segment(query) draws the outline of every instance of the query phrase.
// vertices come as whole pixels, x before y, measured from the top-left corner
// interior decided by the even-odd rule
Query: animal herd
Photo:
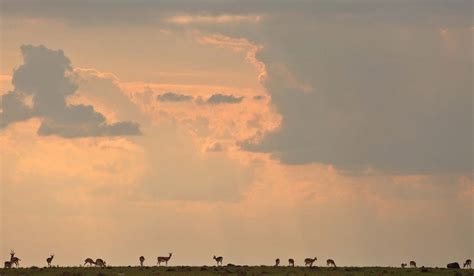
[[[11,249],[10,256],[10,260],[4,262],[4,268],[11,268],[14,266],[19,267],[19,262],[22,260],[15,256],[15,251]],[[106,267],[106,263],[102,258],[97,258],[95,261],[91,258],[86,258],[84,261],[84,266],[87,266]],[[157,265],[160,266],[163,262],[166,266],[171,258],[173,253],[169,253],[169,256],[161,256],[157,257]],[[305,266],[310,267],[317,261],[317,257],[312,258],[305,258],[304,261]],[[213,259],[218,267],[223,265],[223,257],[214,255]],[[326,261],[327,266],[336,268],[337,267],[334,260],[328,258]],[[447,268],[451,268],[456,269],[460,268],[459,263],[456,262],[447,264]],[[463,264],[463,268],[471,268],[472,263],[471,259],[467,259]],[[52,262],[55,254],[51,254],[46,260],[48,267],[51,267]],[[288,258],[288,266],[293,267],[295,266],[295,260],[292,258]],[[144,256],[140,256],[139,259],[140,266],[144,266],[145,258]],[[416,269],[417,265],[415,261],[410,261],[409,266]],[[280,259],[276,258],[274,266],[277,267],[280,265]],[[407,263],[402,263],[400,268],[407,268]]]

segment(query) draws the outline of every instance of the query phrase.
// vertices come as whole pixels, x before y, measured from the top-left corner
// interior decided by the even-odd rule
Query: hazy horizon
[[[44,266],[49,255],[55,254],[53,265],[79,265],[87,257],[105,259],[109,265],[138,265],[138,256],[145,255],[145,265],[156,265],[156,257],[174,253],[169,265],[213,265],[212,255],[224,256],[224,263],[259,265],[292,258],[301,266],[305,257],[318,257],[316,265],[326,265],[326,258],[334,259],[339,266],[396,266],[414,259],[419,265],[444,267],[446,263],[474,258],[473,103],[473,45],[472,1],[317,0],[313,1],[121,0],[111,1],[0,0],[0,261],[8,260],[11,248],[16,251],[22,266]]]

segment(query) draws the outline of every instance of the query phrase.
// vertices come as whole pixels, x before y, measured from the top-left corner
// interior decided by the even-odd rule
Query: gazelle
[[[410,261],[409,265],[410,263],[410,267],[412,267],[416,268],[417,266],[416,267],[416,262],[414,261]]]
[[[294,259],[290,258],[288,260],[289,266],[295,267],[294,266]]]
[[[334,261],[335,260],[330,259],[327,259],[327,266],[331,266],[336,267],[336,265]]]
[[[407,264],[406,263],[402,263],[401,266],[401,268],[406,268],[407,266]]]
[[[471,259],[467,259],[463,265],[463,268],[467,268],[467,267],[471,268],[471,263],[472,263]]]
[[[89,266],[96,265],[96,261],[95,263],[94,260],[90,258],[86,258],[84,262],[84,266],[87,264],[89,264]]]
[[[16,258],[15,253],[12,249],[10,253],[11,256],[10,261],[11,263],[16,265],[17,268],[19,265],[19,261],[21,261],[17,256]]]
[[[223,257],[221,256],[216,257],[214,254],[213,258],[216,262],[217,266],[222,265],[223,259]]]
[[[169,253],[169,256],[167,257],[162,256],[158,257],[157,258],[157,263],[159,266],[162,262],[166,262],[165,263],[166,266],[167,264],[170,259],[172,255],[172,253]]]
[[[274,264],[275,267],[279,266],[280,262],[280,260],[278,257],[275,261],[275,266]]]
[[[4,264],[4,268],[12,268],[12,264],[14,264],[10,261],[5,261]]]
[[[50,266],[51,268],[51,263],[54,257],[54,254],[51,254],[50,257],[49,256],[46,260],[49,268]]]
[[[305,267],[306,266],[312,267],[314,262],[317,260],[317,257],[314,257],[314,259],[308,258],[307,257],[304,261],[305,263]]]
[[[106,266],[106,262],[102,259],[98,258],[97,260],[96,258],[95,265],[100,267],[104,267]]]
[[[140,265],[141,266],[143,267],[143,264],[145,260],[145,257],[143,256],[141,256],[139,257]]]

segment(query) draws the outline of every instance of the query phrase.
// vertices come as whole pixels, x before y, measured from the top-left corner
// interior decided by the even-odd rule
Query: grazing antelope
[[[279,266],[280,262],[280,260],[278,257],[275,261],[275,266],[274,264],[275,267]]]
[[[139,257],[140,265],[141,266],[143,267],[143,264],[145,260],[145,257],[143,256],[141,256]]]
[[[97,260],[96,258],[95,265],[100,267],[104,267],[106,266],[106,262],[102,259],[98,258]]]
[[[172,252],[171,254],[170,252],[168,257],[162,257],[164,256],[157,257],[157,263],[159,266],[162,262],[166,262],[165,263],[166,266],[167,264],[170,259],[172,255]]]
[[[12,249],[10,254],[11,256],[10,261],[11,263],[16,265],[17,268],[19,265],[19,261],[21,261],[17,256],[16,258],[15,253]]]
[[[336,267],[336,265],[334,261],[335,260],[329,259],[327,259],[327,266],[331,266]]]
[[[416,268],[417,266],[416,267],[416,262],[414,261],[410,261],[409,265],[410,263],[410,267],[412,267]]]
[[[402,263],[401,266],[401,268],[406,268],[407,266],[407,264],[406,263]]]
[[[94,260],[90,258],[86,258],[84,262],[84,266],[87,264],[89,264],[89,266],[96,265],[96,261],[95,263]]]
[[[467,268],[467,267],[471,268],[471,263],[472,263],[471,259],[467,259],[463,265],[463,268]]]
[[[213,258],[216,262],[216,264],[217,266],[222,265],[223,259],[223,257],[221,256],[216,257],[214,254]]]
[[[4,264],[4,268],[12,268],[12,264],[14,264],[10,261],[5,261]]]
[[[54,257],[54,254],[51,254],[50,257],[49,256],[46,260],[49,268],[50,266],[51,268],[51,263]]]
[[[314,257],[314,259],[308,258],[307,257],[304,261],[305,263],[305,267],[306,266],[312,267],[314,262],[317,260],[317,257]]]
[[[291,266],[294,267],[294,259],[290,258],[288,260],[289,265],[287,266]]]

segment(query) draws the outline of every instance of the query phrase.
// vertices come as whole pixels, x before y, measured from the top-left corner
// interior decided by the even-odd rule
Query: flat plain
[[[120,276],[125,275],[240,275],[286,275],[290,276],[305,275],[459,275],[474,276],[474,269],[458,269],[434,268],[411,268],[375,267],[340,267],[336,268],[318,267],[283,267],[261,266],[224,266],[220,267],[210,266],[181,266],[155,267],[149,266],[147,267],[108,267],[104,268],[90,267],[63,267],[41,268],[34,267],[26,268],[0,269],[0,275],[41,275],[80,276],[93,275],[97,276],[114,275]]]

